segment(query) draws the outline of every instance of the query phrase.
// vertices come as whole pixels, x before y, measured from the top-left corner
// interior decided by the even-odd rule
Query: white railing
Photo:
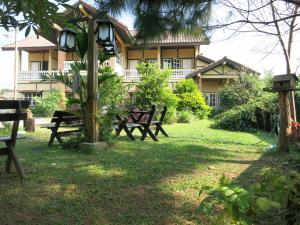
[[[125,79],[129,79],[140,78],[140,75],[136,69],[125,69],[124,71],[124,75]]]
[[[171,79],[182,79],[184,78],[188,75],[194,72],[196,70],[192,69],[173,69]]]
[[[67,71],[71,69],[71,64],[72,64],[76,61],[65,61],[64,64],[64,70]]]
[[[183,79],[189,74],[194,72],[196,70],[192,69],[173,69],[172,72],[172,77],[171,75],[170,79]],[[124,75],[125,79],[131,79],[140,78],[140,75],[137,70],[133,69],[126,69],[128,70],[124,70]]]
[[[40,80],[42,79],[42,75],[46,75],[50,73],[51,74],[58,74],[61,72],[59,71],[21,71],[19,74],[19,80]]]

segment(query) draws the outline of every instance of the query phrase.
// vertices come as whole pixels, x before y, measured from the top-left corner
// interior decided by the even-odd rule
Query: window
[[[208,105],[212,107],[217,107],[217,93],[206,93],[205,98]]]
[[[24,93],[24,100],[28,100],[29,101],[29,105],[31,106],[35,106],[36,104],[35,99],[34,101],[34,97],[40,97],[42,96],[41,93]]]
[[[153,64],[156,64],[157,63],[157,59],[146,59],[146,62]]]
[[[173,67],[171,68],[176,69],[180,69],[181,68],[181,64],[180,66],[181,62],[180,64],[181,60],[182,59],[174,58],[173,61]]]
[[[164,69],[168,68],[172,68],[172,59],[170,58],[164,58],[163,61],[163,67]]]
[[[31,71],[42,71],[40,70],[47,71],[48,69],[48,61],[32,61],[31,64]]]

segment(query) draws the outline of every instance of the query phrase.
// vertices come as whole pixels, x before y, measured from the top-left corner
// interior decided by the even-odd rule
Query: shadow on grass
[[[0,170],[0,209],[0,224],[123,224],[181,224],[186,219],[191,220],[194,205],[187,203],[182,206],[176,206],[176,197],[169,191],[161,187],[162,181],[175,176],[191,174],[200,167],[205,171],[210,164],[234,163],[241,164],[251,164],[255,161],[239,159],[236,154],[221,147],[212,148],[203,146],[199,144],[188,144],[170,139],[165,142],[155,143],[151,141],[141,142],[123,141],[127,138],[122,138],[113,149],[88,155],[82,154],[76,154],[57,148],[47,148],[47,142],[42,140],[19,141],[18,148],[27,176],[26,181],[20,181],[16,176],[7,175]]]

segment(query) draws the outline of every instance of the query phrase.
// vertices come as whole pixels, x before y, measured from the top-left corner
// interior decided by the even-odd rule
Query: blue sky
[[[271,71],[275,74],[283,74],[285,70],[284,59],[279,48],[274,53],[267,56],[266,52],[263,52],[263,48],[275,40],[270,40],[263,36],[257,34],[245,33],[228,39],[229,33],[227,33],[223,30],[218,30],[213,33],[210,45],[201,46],[200,50],[203,55],[212,58],[213,60],[217,60],[225,56],[260,72]],[[14,52],[0,52],[0,89],[5,88],[13,88],[13,72]],[[292,72],[296,72],[297,65],[300,65],[300,37],[295,37],[292,60]],[[0,29],[0,46],[14,42],[14,31],[8,32]],[[129,29],[133,29],[134,16],[124,12],[119,18]],[[19,33],[18,39],[20,40],[24,38],[24,31]],[[73,0],[69,3],[76,2],[76,0]],[[297,72],[300,73],[300,67]],[[26,54],[25,59],[26,61]]]

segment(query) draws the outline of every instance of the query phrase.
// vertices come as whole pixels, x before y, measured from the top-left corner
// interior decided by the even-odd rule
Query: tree
[[[64,21],[64,17],[58,13],[59,7],[66,8],[71,7],[66,3],[70,0],[55,0],[51,1],[47,0],[38,0],[40,1],[32,0],[25,0],[27,1],[19,0],[2,0],[0,3],[0,26],[6,29],[7,31],[11,28],[19,27],[21,30],[26,28],[25,35],[27,36],[30,32],[32,28],[35,33],[39,34],[39,29],[46,33],[50,31],[54,24],[61,23]]]
[[[213,0],[164,0],[156,1],[134,0],[94,0],[100,9],[106,8],[112,15],[119,15],[122,11],[127,10],[131,12],[135,15],[135,28],[138,32],[136,36],[139,40],[143,41],[146,39],[152,39],[159,38],[170,33],[175,35],[179,32],[196,34],[200,34],[204,32],[202,28],[207,25],[210,17],[211,9]]]
[[[291,73],[291,65],[290,60],[292,52],[294,39],[295,35],[300,31],[300,26],[297,22],[300,16],[300,6],[296,4],[288,3],[288,1],[276,0],[263,0],[259,1],[251,0],[236,1],[226,0],[222,0],[218,2],[218,6],[228,12],[228,15],[224,21],[218,20],[218,25],[212,25],[213,28],[219,28],[224,27],[227,29],[231,30],[235,33],[245,33],[254,32],[262,34],[267,38],[274,37],[275,42],[268,47],[268,54],[271,54],[279,45],[283,54],[286,66],[286,73]]]

